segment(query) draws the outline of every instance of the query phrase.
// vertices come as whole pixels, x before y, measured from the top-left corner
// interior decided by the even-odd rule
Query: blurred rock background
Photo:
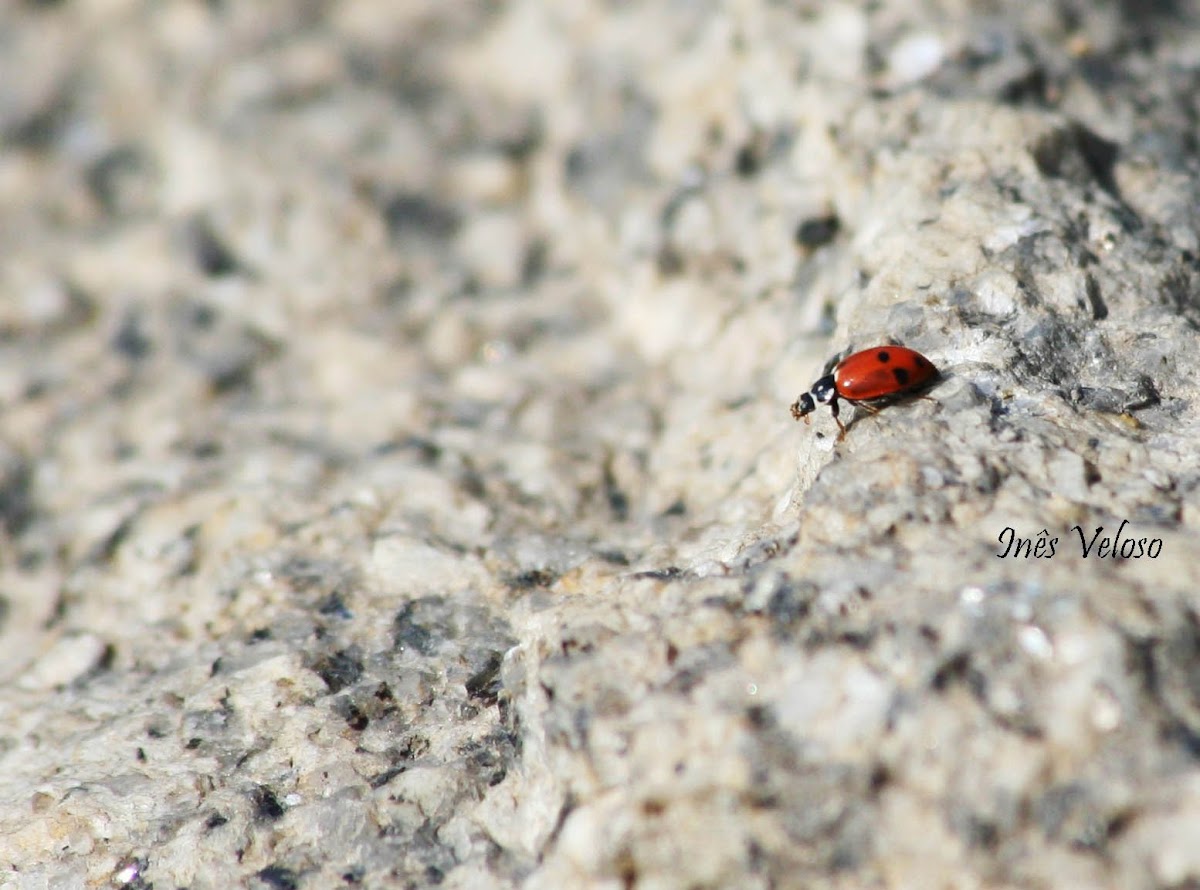
[[[0,887],[122,887],[1181,888],[1200,886],[1200,486],[1197,348],[1200,319],[1200,10],[1195,3],[561,2],[13,0],[0,6]],[[857,415],[841,444],[826,411],[797,426],[787,408],[835,353],[885,341],[918,347],[945,371],[929,398]],[[1080,541],[1115,534],[1160,542],[1158,558],[1084,556]],[[1055,543],[1051,558],[1003,556],[1005,533]]]

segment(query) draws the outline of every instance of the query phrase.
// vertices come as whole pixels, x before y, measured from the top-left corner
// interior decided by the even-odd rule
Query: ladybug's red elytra
[[[839,399],[876,411],[868,402],[908,394],[925,387],[937,379],[940,373],[930,360],[914,350],[900,346],[878,346],[856,352],[838,363],[834,369],[814,383],[809,392],[803,393],[791,407],[793,419],[809,421],[808,415],[816,409],[817,404],[828,404],[839,429],[839,441],[845,434],[846,428],[839,418]]]

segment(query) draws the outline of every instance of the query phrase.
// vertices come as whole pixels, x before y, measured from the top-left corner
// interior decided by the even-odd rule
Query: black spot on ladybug
[[[906,369],[897,367],[898,368],[893,369],[893,375],[897,383],[901,387],[905,387],[908,385],[910,377],[909,373]]]
[[[885,364],[889,362],[891,357],[889,352],[885,350],[882,350],[877,353],[876,357],[879,362]]]

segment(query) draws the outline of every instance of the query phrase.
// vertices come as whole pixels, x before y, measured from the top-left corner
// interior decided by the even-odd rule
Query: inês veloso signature
[[[1122,537],[1129,520],[1123,520],[1115,535],[1107,536],[1103,526],[1097,527],[1088,537],[1080,525],[1073,526],[1071,531],[1077,533],[1083,557],[1137,559],[1145,557],[1156,558],[1161,554],[1163,543],[1161,538],[1133,537]],[[1020,538],[1013,527],[1006,527],[997,538],[1004,550],[995,556],[1000,557],[1049,559],[1055,557],[1060,538],[1051,536],[1047,529],[1043,529],[1033,538]]]

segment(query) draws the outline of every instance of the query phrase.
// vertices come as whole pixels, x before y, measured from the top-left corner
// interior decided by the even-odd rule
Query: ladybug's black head
[[[833,400],[836,394],[836,386],[834,376],[830,374],[823,377],[814,384],[809,392],[802,394],[799,398],[791,407],[792,417],[797,420],[805,418],[807,423],[807,415],[814,411],[818,404],[828,404]]]
[[[816,404],[809,393],[803,393],[791,407],[791,413],[795,421],[803,418],[808,422],[807,415],[815,410]]]

